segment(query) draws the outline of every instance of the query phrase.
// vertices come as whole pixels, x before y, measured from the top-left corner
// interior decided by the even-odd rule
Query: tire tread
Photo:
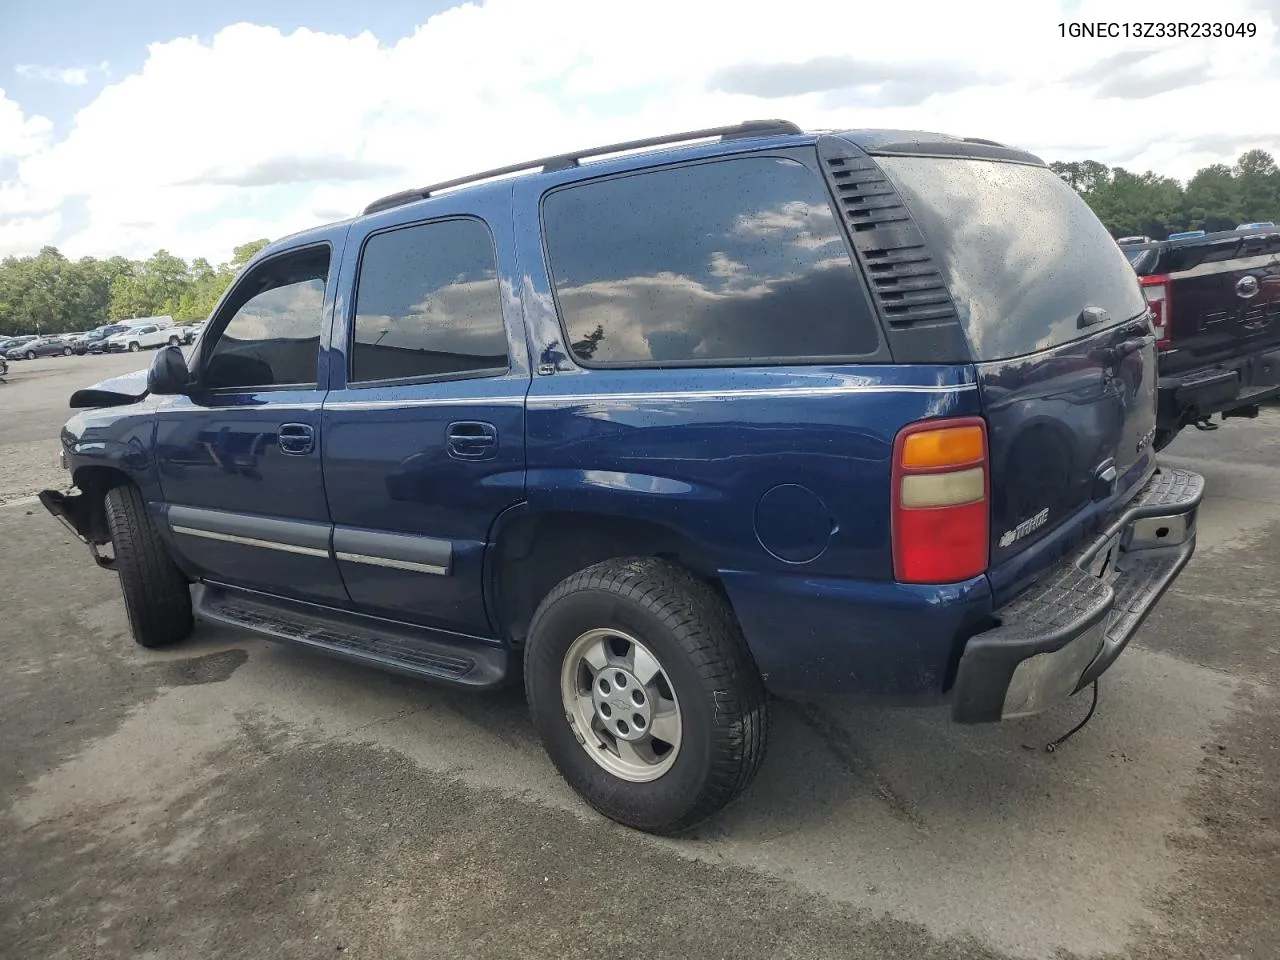
[[[120,578],[127,613],[135,640],[144,647],[153,648],[172,644],[188,636],[194,627],[190,592],[186,579],[175,564],[149,515],[141,491],[133,484],[124,484],[107,491],[105,506],[115,554],[115,566]]]
[[[713,691],[716,702],[709,775],[700,795],[679,820],[649,830],[662,833],[680,833],[715,813],[744,791],[758,771],[766,751],[768,735],[767,699],[763,682],[727,603],[710,586],[686,570],[659,558],[640,557],[609,560],[589,566],[565,579],[544,598],[530,624],[529,637],[537,635],[541,618],[560,599],[581,591],[606,592],[630,601],[655,616],[683,648],[704,685]],[[528,675],[531,658],[526,658],[526,681],[532,700],[535,688]],[[620,820],[619,812],[598,807],[606,815]]]

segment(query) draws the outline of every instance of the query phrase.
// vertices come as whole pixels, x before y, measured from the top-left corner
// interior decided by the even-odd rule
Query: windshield
[[[905,199],[942,270],[977,360],[1005,359],[1045,350],[1104,328],[1095,324],[1084,330],[1077,323],[1084,307],[1105,309],[1114,325],[1144,314],[1146,305],[1133,270],[1110,234],[1077,193],[1046,167],[966,158],[878,157],[878,161]]]

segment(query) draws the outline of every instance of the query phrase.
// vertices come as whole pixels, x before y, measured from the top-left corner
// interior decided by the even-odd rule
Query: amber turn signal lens
[[[914,432],[904,438],[901,454],[901,467],[910,470],[960,466],[981,461],[984,455],[984,438],[982,426],[966,425]]]

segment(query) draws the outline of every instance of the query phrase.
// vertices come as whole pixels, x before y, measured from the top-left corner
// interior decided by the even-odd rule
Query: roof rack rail
[[[795,123],[779,119],[747,121],[734,125],[702,129],[606,145],[532,160],[493,169],[418,188],[398,192],[378,199],[363,209],[362,216],[383,211],[405,204],[428,198],[438,191],[514,173],[540,168],[544,172],[574,168],[586,158],[683,142],[718,137],[722,140],[781,135],[793,135],[804,133]]]

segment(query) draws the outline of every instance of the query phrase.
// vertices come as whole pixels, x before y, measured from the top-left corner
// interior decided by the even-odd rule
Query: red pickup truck
[[[1260,402],[1280,394],[1280,228],[1268,226],[1253,230],[1237,230],[1166,241],[1123,245],[1123,249],[1138,275],[1152,311],[1158,339],[1158,411],[1156,449],[1166,446],[1183,427],[1193,424],[1212,430],[1211,415],[1220,413],[1222,418],[1257,416]]]

